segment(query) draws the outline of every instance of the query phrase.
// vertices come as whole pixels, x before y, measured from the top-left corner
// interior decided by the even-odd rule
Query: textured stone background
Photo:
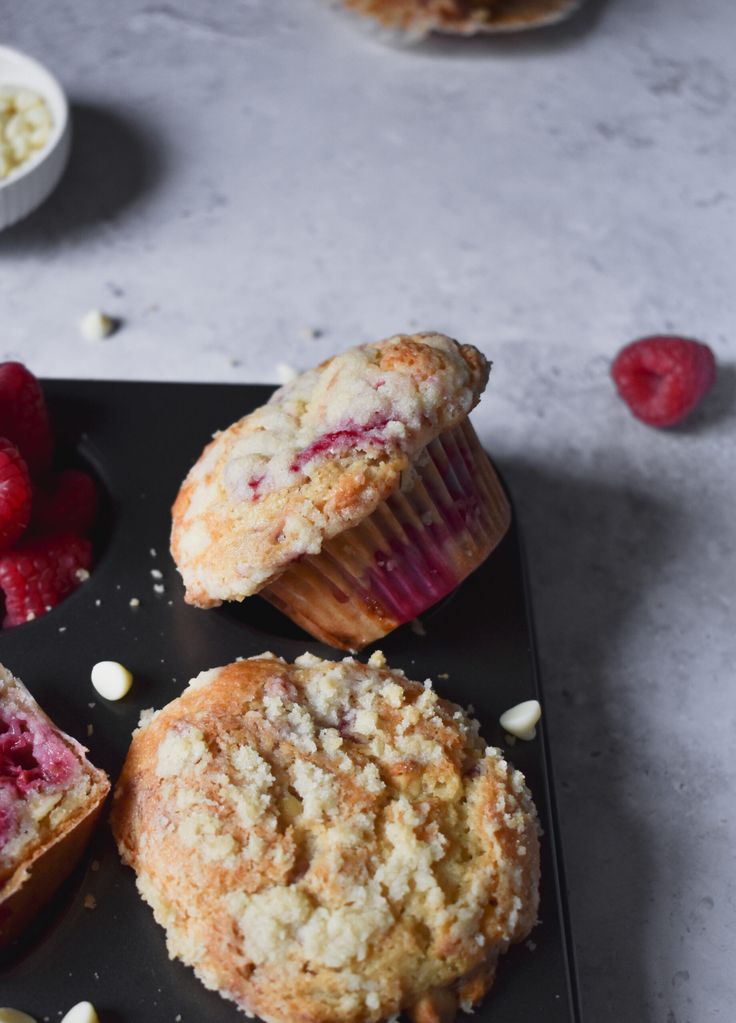
[[[2,40],[31,51],[58,71],[73,100],[76,137],[70,171],[55,196],[33,218],[0,236],[0,356],[22,358],[43,375],[212,380],[273,380],[278,361],[304,367],[345,345],[412,328],[436,328],[480,345],[495,360],[494,378],[475,420],[513,488],[527,537],[586,1016],[589,1023],[700,1023],[734,1018],[734,780],[736,380],[733,305],[736,252],[736,8],[730,0],[592,0],[577,19],[554,30],[499,40],[439,41],[414,49],[386,48],[313,0],[96,4],[90,0],[0,0]],[[718,389],[687,428],[664,434],[637,424],[614,396],[607,367],[618,346],[636,336],[668,328],[699,337],[713,345],[722,365]],[[77,316],[97,304],[125,319],[119,335],[95,346],[78,337]]]

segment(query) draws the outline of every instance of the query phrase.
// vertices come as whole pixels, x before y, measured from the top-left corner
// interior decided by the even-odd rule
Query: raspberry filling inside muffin
[[[371,444],[384,445],[387,439],[382,435],[382,431],[390,420],[388,417],[381,417],[364,425],[360,425],[350,421],[340,429],[322,434],[306,448],[300,451],[290,467],[292,472],[298,472],[307,464],[320,454],[340,455],[355,447],[363,448]]]
[[[60,738],[42,722],[34,720],[30,715],[4,712],[0,716],[0,850],[4,847],[15,834],[17,821],[16,804],[24,800],[31,793],[41,793],[45,790],[66,785],[78,770],[76,759]]]

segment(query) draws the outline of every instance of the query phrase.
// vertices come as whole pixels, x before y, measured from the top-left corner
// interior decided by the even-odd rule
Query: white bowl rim
[[[69,122],[69,104],[65,91],[54,74],[41,62],[20,50],[0,44],[0,69],[4,58],[27,66],[41,80],[37,90],[47,102],[53,103],[55,115],[52,135],[49,143],[22,164],[5,179],[0,180],[0,191],[9,188],[35,171],[58,147],[67,133]],[[11,81],[6,83],[0,80],[0,86],[16,84]]]

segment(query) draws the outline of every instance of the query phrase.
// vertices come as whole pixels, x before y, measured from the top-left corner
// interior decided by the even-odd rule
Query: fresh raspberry
[[[61,536],[37,538],[0,557],[0,587],[5,597],[5,617],[3,623],[5,627],[18,625],[42,615],[66,597],[85,579],[92,562],[92,549],[88,540],[69,534]]]
[[[6,439],[0,437],[0,552],[7,550],[23,533],[28,525],[31,513],[31,486],[27,467],[16,448]]]
[[[64,533],[86,534],[93,524],[97,509],[98,498],[95,483],[87,473],[77,469],[68,469],[62,471],[52,478],[48,486],[38,488],[34,491],[32,520],[34,531],[44,535],[53,535]]]
[[[53,448],[53,442],[45,400],[39,383],[33,374],[20,363],[16,362],[0,363],[0,436],[6,437],[14,443],[24,458],[32,476],[46,471],[50,465]]]
[[[633,342],[622,349],[612,364],[611,373],[619,393],[636,417],[651,426],[668,427],[679,423],[695,408],[716,380],[716,365],[713,353],[707,345],[690,339],[671,336],[652,336]]]

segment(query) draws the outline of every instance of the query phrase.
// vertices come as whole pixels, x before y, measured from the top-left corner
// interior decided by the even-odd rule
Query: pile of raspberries
[[[54,442],[43,392],[37,379],[20,362],[0,363],[0,590],[4,603],[3,627],[12,627],[32,620],[48,612],[88,577],[92,562],[92,545],[86,537],[94,523],[98,502],[97,488],[91,477],[79,469],[52,470]]]

